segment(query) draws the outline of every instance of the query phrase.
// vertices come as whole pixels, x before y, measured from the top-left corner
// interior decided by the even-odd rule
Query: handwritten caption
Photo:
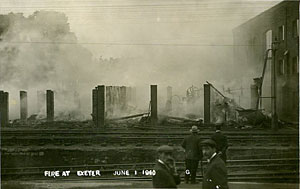
[[[142,175],[149,176],[153,176],[156,174],[155,170],[133,170],[117,170],[112,173],[109,173],[113,176],[133,176]],[[100,170],[84,170],[80,171],[75,171],[73,174],[77,175],[79,177],[101,177],[102,175]],[[44,176],[46,177],[50,177],[54,178],[59,177],[68,177],[71,175],[71,171],[69,170],[61,171],[58,170],[54,171],[44,171]]]

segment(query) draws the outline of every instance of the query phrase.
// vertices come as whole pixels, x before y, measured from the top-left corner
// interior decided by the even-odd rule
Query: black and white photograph
[[[0,189],[106,189],[123,188],[240,189],[299,189],[299,5],[299,0],[64,0],[0,0],[0,130],[1,152]]]

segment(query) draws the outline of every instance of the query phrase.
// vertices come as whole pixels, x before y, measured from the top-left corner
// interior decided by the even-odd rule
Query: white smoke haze
[[[164,110],[166,102],[166,86],[173,86],[173,95],[184,97],[187,89],[193,85],[201,89],[206,81],[211,81],[221,92],[223,87],[232,89],[245,88],[243,97],[239,97],[241,105],[247,108],[250,104],[250,92],[249,88],[253,78],[258,76],[251,67],[247,68],[233,62],[232,29],[252,17],[278,3],[278,1],[249,1],[245,0],[219,1],[179,1],[173,0],[166,2],[155,1],[151,2],[131,0],[110,2],[104,1],[45,1],[26,2],[16,1],[1,4],[3,12],[0,18],[0,89],[10,92],[10,119],[19,118],[19,90],[28,90],[28,97],[29,115],[36,113],[36,94],[38,90],[44,91],[50,89],[55,91],[55,114],[58,115],[62,112],[67,115],[79,106],[71,99],[75,91],[79,93],[80,105],[80,111],[86,119],[90,119],[91,107],[91,90],[98,85],[125,86],[133,86],[137,88],[137,105],[140,112],[148,109],[150,98],[150,84],[158,84],[159,110]],[[238,94],[231,94],[224,92],[226,96],[233,97],[238,101]],[[190,111],[178,111],[176,115],[184,115]],[[179,100],[175,100],[173,107],[180,106]]]

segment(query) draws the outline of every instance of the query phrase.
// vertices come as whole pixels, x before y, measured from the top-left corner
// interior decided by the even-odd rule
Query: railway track
[[[47,144],[53,144],[57,146],[68,146],[82,144],[89,146],[92,145],[119,145],[124,146],[133,144],[138,145],[144,144],[149,145],[157,145],[165,143],[177,145],[180,144],[185,136],[189,135],[188,131],[182,132],[166,131],[162,132],[156,131],[138,131],[134,130],[130,131],[126,130],[121,131],[117,130],[116,131],[106,130],[105,131],[97,129],[73,129],[69,130],[65,129],[26,129],[18,130],[6,129],[1,131],[1,142],[2,146],[43,146]],[[287,147],[298,146],[298,134],[295,132],[281,132],[277,133],[265,131],[226,131],[224,132],[228,139],[230,146],[258,146],[262,144],[266,144],[270,146],[283,146]],[[204,131],[199,134],[202,139],[207,139],[214,133]]]
[[[0,134],[7,135],[36,135],[44,134],[47,135],[51,134],[62,135],[79,135],[83,134],[90,135],[99,135],[103,134],[108,135],[136,135],[136,134],[141,135],[157,135],[155,134],[163,135],[161,134],[170,135],[186,135],[190,134],[189,129],[186,130],[182,128],[177,131],[168,130],[168,128],[164,128],[164,131],[147,130],[133,129],[93,129],[89,128],[81,129],[31,129],[21,128],[23,129],[17,128],[19,129],[2,129]],[[298,135],[296,131],[288,131],[276,132],[265,130],[249,130],[251,131],[244,130],[226,131],[228,130],[222,132],[228,135],[242,135],[246,136],[250,135],[261,136],[270,136],[270,135],[274,136],[289,135],[291,136]],[[201,131],[200,127],[200,134],[210,134],[214,131]]]
[[[1,140],[2,146],[25,145],[40,145],[42,146],[46,144],[66,145],[87,144],[85,145],[105,144],[119,144],[123,145],[132,144],[158,144],[163,143],[180,144],[186,135],[166,135],[152,134],[139,136],[135,136],[113,135],[105,134],[101,135],[97,135],[83,134],[76,136],[54,136],[49,134],[48,136],[39,136],[37,135],[33,136],[24,134],[23,136],[8,136],[2,135]],[[228,141],[231,146],[241,146],[256,145],[269,144],[274,146],[278,145],[287,146],[298,146],[298,136],[292,135],[286,135],[284,134],[276,136],[270,135],[248,135],[242,136],[238,135],[228,135]],[[201,139],[208,139],[211,135],[205,135],[201,135]]]

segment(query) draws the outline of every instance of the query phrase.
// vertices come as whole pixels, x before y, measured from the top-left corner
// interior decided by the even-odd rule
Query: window
[[[292,73],[295,74],[299,73],[299,60],[298,56],[297,56],[293,58],[292,69]]]
[[[283,59],[280,59],[279,62],[279,66],[278,73],[279,75],[283,75],[285,72],[285,64]]]
[[[293,21],[293,31],[292,29],[293,33],[293,37],[298,37],[299,35],[299,19],[297,19]]]
[[[283,25],[279,27],[278,32],[278,39],[279,41],[283,41],[284,40],[285,30],[284,25]]]

